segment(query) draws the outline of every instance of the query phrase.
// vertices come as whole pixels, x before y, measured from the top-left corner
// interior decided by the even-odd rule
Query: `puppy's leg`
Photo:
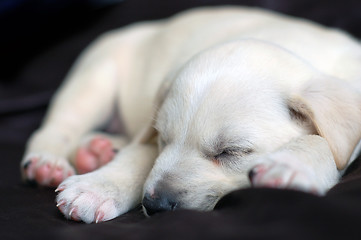
[[[260,187],[270,187],[296,189],[319,194],[323,194],[339,180],[339,173],[336,167],[332,153],[325,139],[315,135],[309,135],[295,139],[276,151],[257,160],[254,167],[249,171],[250,180],[253,186]]]
[[[75,170],[69,163],[69,155],[77,145],[83,135],[105,122],[110,116],[111,112],[115,106],[117,86],[117,68],[115,60],[112,59],[108,52],[104,50],[100,50],[99,46],[88,52],[80,61],[53,100],[44,122],[40,129],[35,132],[28,142],[26,152],[21,164],[22,175],[24,180],[35,180],[38,184],[50,186],[56,186],[67,177],[74,174]]]
[[[112,135],[100,132],[95,132],[88,134],[82,139],[80,144],[77,149],[74,153],[70,160],[75,167],[78,173],[82,174],[93,171],[98,168],[106,164],[112,160],[115,156],[117,152],[121,151],[124,146],[128,143],[128,139],[124,137],[116,135]]]
[[[130,210],[140,203],[144,183],[158,153],[156,145],[151,145],[131,144],[126,147],[108,164],[95,171],[82,175],[77,175],[70,177],[60,184],[57,191],[60,191],[56,199],[58,208],[67,218],[88,223],[110,220]]]

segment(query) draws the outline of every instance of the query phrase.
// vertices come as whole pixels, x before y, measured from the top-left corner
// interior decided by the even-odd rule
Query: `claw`
[[[56,193],[59,192],[63,191],[65,188],[65,186],[58,186],[55,190]]]
[[[100,222],[101,221],[103,221],[104,217],[104,213],[100,211],[97,211],[96,214],[96,218],[95,222],[96,224]]]
[[[248,177],[251,182],[252,182],[256,174],[257,174],[255,169],[254,168],[252,169],[248,172]]]
[[[58,207],[63,205],[67,202],[65,200],[61,200],[57,203],[56,207]]]
[[[74,212],[75,208],[74,207],[70,210],[69,215],[70,218],[73,212]]]
[[[27,170],[30,165],[31,165],[32,161],[31,160],[27,162],[23,165],[23,169],[26,170]]]

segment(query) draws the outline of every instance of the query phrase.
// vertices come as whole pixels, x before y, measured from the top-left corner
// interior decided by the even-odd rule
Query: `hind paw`
[[[23,178],[27,181],[34,182],[34,181],[40,185],[44,186],[55,187],[68,177],[75,174],[75,170],[69,163],[66,159],[48,154],[37,154],[31,153],[26,156],[22,162],[21,166]]]
[[[76,153],[75,158],[75,166],[78,173],[82,174],[90,172],[95,170],[111,161],[115,157],[116,152],[111,141],[104,137],[97,136],[93,138],[93,139],[83,146],[79,147]]]

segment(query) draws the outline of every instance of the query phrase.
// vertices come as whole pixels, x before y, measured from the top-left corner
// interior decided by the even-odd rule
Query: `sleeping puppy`
[[[57,206],[65,217],[88,223],[110,220],[128,211],[142,202],[145,214],[150,215],[163,211],[181,209],[211,210],[220,198],[231,191],[251,186],[295,189],[322,195],[338,181],[340,175],[355,157],[354,151],[361,137],[361,45],[342,31],[328,29],[309,22],[251,8],[224,7],[191,10],[166,20],[136,24],[104,35],[86,50],[69,74],[63,86],[57,93],[41,128],[35,132],[29,141],[21,167],[23,178],[47,186],[57,186]],[[120,134],[108,134],[95,131],[106,124],[116,114],[125,131]]]

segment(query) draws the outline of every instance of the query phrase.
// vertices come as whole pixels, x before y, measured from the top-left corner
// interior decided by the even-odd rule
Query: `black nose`
[[[155,214],[156,213],[167,211],[171,211],[175,210],[178,206],[177,202],[173,200],[171,196],[166,194],[158,195],[153,195],[145,194],[144,198],[143,199],[142,204],[145,209],[147,214],[150,216]]]

